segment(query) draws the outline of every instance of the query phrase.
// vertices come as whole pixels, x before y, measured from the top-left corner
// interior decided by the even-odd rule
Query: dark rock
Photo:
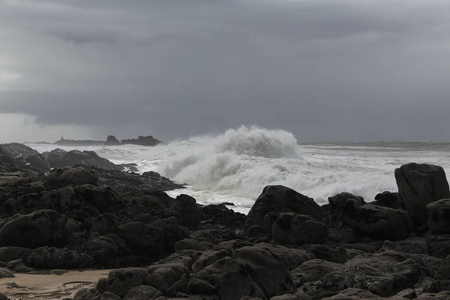
[[[73,234],[80,231],[80,225],[76,221],[71,219],[52,210],[40,210],[30,214],[24,215],[18,215],[5,223],[3,225],[0,229],[0,246],[16,246],[21,247],[34,248],[47,245],[52,246],[62,246],[69,242],[72,238]]]
[[[266,186],[262,193],[255,202],[248,214],[245,223],[247,234],[250,232],[258,232],[258,230],[250,230],[251,227],[255,226],[259,227],[261,232],[270,234],[272,229],[270,223],[270,228],[265,228],[266,225],[264,221],[265,216],[270,213],[280,212],[293,212],[299,214],[308,215],[321,222],[324,217],[324,214],[322,208],[314,202],[314,200],[299,193],[289,188],[282,186]]]
[[[47,246],[38,248],[22,257],[24,264],[29,267],[39,269],[81,269],[85,268],[90,267],[94,264],[94,260],[90,256],[80,253],[76,251],[64,248],[60,248],[48,247]]]
[[[182,195],[177,196],[176,200],[170,208],[175,212],[175,216],[179,224],[188,228],[192,230],[196,230],[200,222],[200,211],[195,199],[185,194],[180,194]]]
[[[169,291],[171,289],[172,293],[174,290],[174,285],[176,284],[185,278],[190,274],[190,269],[189,267],[192,263],[192,259],[189,257],[182,256],[180,257],[176,257],[173,261],[170,256],[167,261],[163,261],[159,264],[148,267],[148,273],[149,275],[146,279],[146,284],[153,286],[162,291],[165,292]],[[187,286],[187,279],[186,284]]]
[[[74,166],[76,165],[91,166],[108,170],[122,170],[123,167],[115,164],[106,159],[99,156],[93,151],[83,151],[75,150],[67,151],[60,149],[56,149],[49,152],[45,152],[41,154],[46,160],[49,164],[51,168],[61,168]]]
[[[220,284],[217,287],[217,291],[221,300],[229,300],[242,299],[242,297],[247,296],[254,298],[266,299],[266,296],[261,288],[254,280],[249,273],[251,272],[244,262],[237,260],[228,260],[222,268],[222,272],[219,279]]]
[[[139,136],[138,139],[127,139],[121,140],[121,144],[131,144],[145,146],[155,146],[162,143],[162,142],[154,138],[152,137],[154,136]]]
[[[272,249],[263,245],[256,245],[254,246],[243,247],[234,251],[232,258],[237,261],[243,262],[246,268],[247,272],[264,293],[265,297],[269,298],[276,295],[290,293],[294,293],[294,288],[290,274],[289,266],[284,263],[285,262],[281,255],[279,255]]]
[[[427,205],[428,215],[428,225],[430,230],[432,234],[450,234],[450,199],[442,199],[431,203]]]
[[[336,295],[331,297],[323,298],[323,300],[351,300],[370,299],[386,299],[384,298],[376,295],[369,291],[364,289],[354,288],[351,288],[343,290]]]
[[[141,175],[133,172],[124,172],[117,170],[109,170],[94,168],[89,168],[99,177],[98,181],[98,185],[102,187],[110,187],[115,191],[122,194],[129,193],[133,193],[140,194],[145,193],[150,195],[152,193],[160,193],[165,191],[184,188],[184,185],[177,184],[167,178],[163,177],[155,172],[145,172]]]
[[[116,258],[123,256],[130,252],[125,241],[115,234],[108,234],[110,235],[103,236],[96,238],[91,239],[86,242],[84,252],[88,255],[94,259],[97,264],[105,266],[105,267],[114,266],[114,262]]]
[[[130,289],[123,299],[126,300],[134,300],[151,299],[155,299],[162,295],[162,293],[154,287],[146,285],[140,285],[134,287]]]
[[[296,214],[297,213],[281,213],[280,215],[274,223],[272,227],[272,240],[278,243],[283,243],[300,245],[305,244],[313,244],[322,243],[328,234],[328,229],[324,224],[309,216]]]
[[[0,268],[0,279],[3,278],[11,278],[15,277],[13,273],[9,270],[4,268]]]
[[[405,211],[369,204],[365,204],[359,208],[360,213],[359,231],[373,239],[380,239],[399,240],[408,237],[412,231],[412,225],[408,215],[407,215]]]
[[[115,136],[111,135],[110,134],[107,138],[107,139],[104,144],[104,145],[109,146],[114,146],[121,145],[121,144],[117,138]]]
[[[347,252],[347,251],[344,247],[337,245],[331,245],[315,244],[313,245],[309,245],[309,246],[305,248],[312,253],[316,258],[321,259],[332,262],[339,263],[345,263],[350,257],[350,256]]]
[[[427,205],[435,201],[446,198],[450,198],[450,192],[445,172],[442,167],[426,164],[408,163],[410,164],[403,165],[395,170],[395,176],[399,192],[399,196],[402,200],[403,204],[412,220],[416,230],[416,232],[420,234],[427,230],[422,227],[427,226]]]
[[[394,192],[385,191],[385,192],[377,194],[375,197],[376,202],[372,204],[375,204],[381,206],[388,207],[396,209],[405,209],[403,205],[402,199],[400,198],[398,193]]]
[[[191,249],[203,251],[207,249],[203,244],[198,241],[194,239],[185,239],[178,241],[175,245],[175,250],[180,250]]]
[[[330,205],[330,224],[335,227],[339,227],[343,225],[348,226],[352,228],[357,228],[359,221],[359,207],[366,203],[363,198],[349,193],[341,193],[328,198]]]
[[[108,291],[120,297],[124,297],[132,288],[144,284],[145,280],[147,276],[147,270],[142,268],[125,268],[123,269],[112,270],[108,276]]]
[[[450,235],[448,234],[446,235],[428,236],[426,239],[429,249],[431,257],[432,256],[444,259],[447,257],[450,252]]]
[[[9,246],[5,246],[7,247],[0,247],[0,261],[8,262],[11,261],[18,259],[23,255],[32,251],[33,250],[28,248]]]
[[[164,251],[171,253],[174,252],[176,243],[181,240],[189,237],[189,230],[185,227],[179,225],[175,217],[169,217],[171,218],[156,220],[150,223],[152,227],[163,231],[162,243]]]
[[[98,177],[94,173],[89,171],[85,168],[81,166],[76,167],[62,168],[53,169],[47,178],[47,183],[50,187],[57,188],[62,188],[71,185],[81,185],[86,184],[97,185]]]
[[[11,261],[7,264],[7,268],[16,272],[23,273],[34,271],[34,269],[32,268],[27,267],[21,259],[17,259],[12,261]]]
[[[8,144],[3,144],[0,146],[3,151],[3,155],[0,155],[0,161],[3,161],[10,170],[15,171],[21,171],[31,176],[41,176],[50,170],[50,167],[46,160],[35,150],[23,144],[17,143],[10,143]]]

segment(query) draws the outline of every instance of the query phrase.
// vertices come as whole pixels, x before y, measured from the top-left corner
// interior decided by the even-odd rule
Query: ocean
[[[139,172],[154,171],[178,183],[186,184],[186,189],[169,191],[169,195],[175,197],[180,194],[189,194],[202,204],[233,203],[230,208],[238,212],[247,213],[266,185],[284,185],[312,198],[319,204],[328,203],[328,198],[342,192],[347,192],[363,197],[367,202],[371,202],[377,194],[386,191],[396,192],[397,188],[394,175],[394,170],[404,164],[411,162],[435,164],[450,172],[450,143],[416,142],[332,143],[306,143],[298,140],[291,132],[243,126],[236,129],[230,129],[220,134],[197,136],[152,147],[131,145],[115,146],[64,147],[51,144],[28,143],[27,145],[41,153],[57,148],[68,150],[91,150],[115,163],[137,163]]]

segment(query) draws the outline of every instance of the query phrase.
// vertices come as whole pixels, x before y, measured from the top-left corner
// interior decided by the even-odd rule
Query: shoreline
[[[77,291],[83,288],[94,288],[100,278],[107,278],[111,269],[89,269],[87,270],[70,270],[60,275],[52,274],[46,271],[31,273],[16,273],[13,278],[0,278],[0,293],[4,294],[12,300],[21,299],[36,298],[49,300],[52,299],[73,298]]]

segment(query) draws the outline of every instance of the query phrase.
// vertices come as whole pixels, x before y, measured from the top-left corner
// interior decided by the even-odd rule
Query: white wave
[[[92,150],[116,163],[137,163],[140,172],[152,170],[179,183],[188,184],[188,189],[169,192],[173,196],[182,193],[190,194],[201,203],[211,203],[232,202],[236,205],[235,210],[244,212],[248,211],[265,186],[279,184],[287,186],[314,199],[321,204],[327,203],[327,198],[341,192],[348,192],[362,196],[368,201],[372,201],[377,193],[385,191],[397,191],[394,175],[394,170],[403,164],[411,162],[428,163],[442,166],[446,170],[450,170],[450,155],[446,148],[426,151],[421,148],[407,147],[403,149],[386,146],[360,146],[341,144],[318,145],[310,144],[298,145],[293,134],[282,130],[271,130],[255,127],[242,127],[228,130],[222,134],[214,136],[198,136],[187,140],[175,141],[168,144],[151,147],[128,145],[121,146],[63,147],[65,149]],[[56,149],[55,145],[37,145],[30,145],[40,152]]]

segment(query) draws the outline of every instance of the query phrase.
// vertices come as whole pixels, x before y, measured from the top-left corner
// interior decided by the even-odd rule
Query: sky
[[[164,141],[188,138],[199,134],[220,133],[227,129],[254,125],[269,129],[282,129],[293,133],[299,141],[450,141],[450,1],[418,0],[373,1],[369,0],[113,0],[0,0],[0,142],[55,141],[60,138],[105,140],[107,135],[115,135],[119,140],[148,134]]]

